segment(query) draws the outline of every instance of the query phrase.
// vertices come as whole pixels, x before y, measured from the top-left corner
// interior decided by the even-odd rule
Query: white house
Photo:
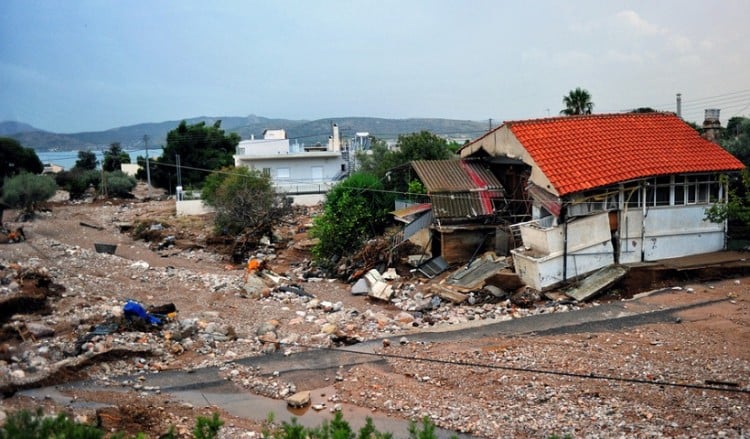
[[[515,226],[522,239],[522,245],[512,251],[515,269],[527,285],[542,290],[609,265],[635,263],[714,252],[725,248],[726,224],[707,221],[705,212],[714,202],[727,199],[727,185],[719,178],[722,173],[742,170],[744,165],[720,146],[705,139],[676,115],[669,113],[629,113],[563,117],[507,122],[463,147],[460,152],[461,158],[482,157],[489,162],[505,187],[518,189],[507,194],[508,199],[533,205],[532,220]]]
[[[348,173],[347,163],[342,155],[338,126],[334,124],[332,133],[326,146],[303,147],[297,144],[290,144],[284,129],[264,131],[263,139],[242,140],[237,147],[237,152],[234,156],[235,166],[244,166],[269,174],[276,189],[293,195],[316,194],[324,194],[329,188]]]

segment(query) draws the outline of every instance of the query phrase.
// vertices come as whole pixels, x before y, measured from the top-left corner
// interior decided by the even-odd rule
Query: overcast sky
[[[0,5],[0,120],[22,121],[42,129],[64,133],[101,130],[144,122],[158,122],[198,116],[258,116],[308,120],[349,116],[397,118],[427,117],[499,121],[554,116],[562,109],[562,97],[577,86],[591,92],[595,113],[618,112],[640,106],[675,111],[675,93],[682,93],[684,119],[701,122],[704,108],[720,108],[722,124],[732,115],[750,115],[750,4],[747,0],[705,1],[497,1],[384,0],[330,1],[207,1],[1,0]]]

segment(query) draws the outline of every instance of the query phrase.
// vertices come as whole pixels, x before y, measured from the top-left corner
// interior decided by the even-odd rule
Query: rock
[[[39,338],[52,337],[55,333],[54,329],[41,323],[35,322],[30,322],[25,324],[28,330],[34,337]]]
[[[130,265],[130,268],[134,269],[143,270],[147,270],[150,266],[147,261],[140,260],[135,262]]]
[[[268,333],[275,333],[275,332],[279,325],[279,322],[275,320],[270,320],[260,325],[256,331],[256,336],[262,336]]]
[[[492,285],[485,285],[483,289],[493,296],[500,299],[504,299],[508,296],[508,292],[507,292],[500,288],[496,286]]]
[[[327,323],[323,325],[322,324],[321,331],[322,333],[327,334],[333,334],[337,329],[337,325],[336,325],[332,323]]]
[[[311,391],[302,391],[294,394],[290,396],[286,399],[287,404],[291,407],[304,407],[311,403]]]
[[[389,268],[387,271],[382,274],[382,278],[389,281],[396,280],[400,278],[395,269],[396,268]]]
[[[411,325],[414,321],[415,320],[413,315],[407,312],[403,312],[398,313],[394,318],[394,320],[403,325]]]
[[[351,294],[356,296],[361,295],[367,295],[369,292],[369,286],[365,278],[361,278],[351,287]]]
[[[268,288],[262,278],[258,276],[254,275],[249,275],[243,287],[247,295],[253,298],[263,297],[264,293]]]

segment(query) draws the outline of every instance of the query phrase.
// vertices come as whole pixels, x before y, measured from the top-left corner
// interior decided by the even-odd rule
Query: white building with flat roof
[[[237,147],[237,152],[234,156],[235,166],[243,166],[260,171],[270,176],[274,185],[278,190],[292,194],[324,194],[338,181],[348,174],[347,163],[342,155],[338,126],[334,124],[332,128],[332,133],[327,146],[303,147],[297,144],[290,144],[286,134],[285,130],[265,130],[263,139],[257,139],[253,138],[241,141]]]

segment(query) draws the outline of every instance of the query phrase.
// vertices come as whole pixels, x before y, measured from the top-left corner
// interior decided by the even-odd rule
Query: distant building
[[[46,163],[44,164],[43,165],[43,174],[56,174],[64,171],[64,168],[60,165],[59,165],[52,163]]]
[[[294,196],[309,194],[324,194],[337,182],[348,174],[348,165],[342,153],[338,126],[335,123],[332,127],[332,134],[329,138],[328,145],[305,146],[297,143],[291,145],[284,129],[268,129],[264,131],[262,140],[253,138],[241,141],[234,156],[235,166],[243,166],[260,171],[270,176],[276,189]]]

